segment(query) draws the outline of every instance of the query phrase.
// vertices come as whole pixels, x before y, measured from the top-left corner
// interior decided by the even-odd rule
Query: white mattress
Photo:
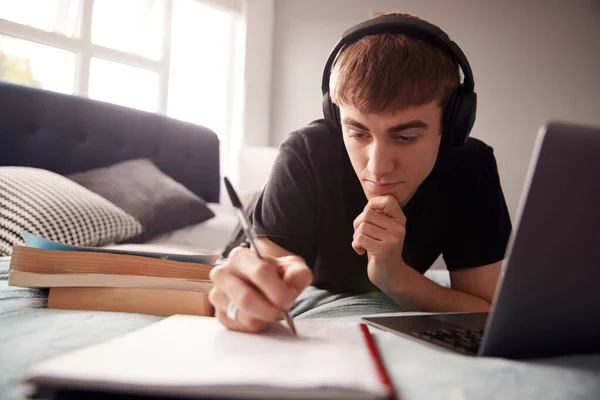
[[[113,245],[108,247],[144,251],[169,252],[187,254],[220,254],[228,243],[238,223],[238,219],[232,206],[215,203],[208,203],[209,208],[215,213],[215,217],[201,223],[189,226],[170,232],[155,237],[149,241],[142,244],[131,244]]]

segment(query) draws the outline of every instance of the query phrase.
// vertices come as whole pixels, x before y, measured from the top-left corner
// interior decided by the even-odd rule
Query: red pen
[[[388,391],[390,400],[397,400],[396,394],[391,381],[381,357],[371,334],[368,328],[365,323],[359,323],[360,327],[362,331],[368,348],[376,367],[376,369],[381,381]]]

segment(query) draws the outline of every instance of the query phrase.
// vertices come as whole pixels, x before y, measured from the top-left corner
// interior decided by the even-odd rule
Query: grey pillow
[[[27,231],[45,238],[67,244],[83,246],[100,246],[125,240],[142,232],[142,226],[133,217],[102,197],[94,193],[62,176],[46,170],[27,167],[0,167],[0,256],[12,255],[13,245],[24,245],[21,235],[21,231]]]
[[[143,226],[145,232],[128,240],[128,242],[139,243],[147,241],[157,235],[179,229],[188,225],[200,223],[214,217],[214,213],[208,208],[204,200],[164,173],[148,159],[135,159],[122,162],[105,167],[68,175],[69,178],[92,191],[100,195],[136,218]]]

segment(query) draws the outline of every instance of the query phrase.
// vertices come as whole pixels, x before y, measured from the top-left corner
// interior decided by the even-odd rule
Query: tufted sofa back
[[[208,202],[218,202],[220,183],[219,158],[219,141],[215,133],[209,129],[156,114],[132,109],[85,98],[0,82],[0,165],[28,166],[46,169],[61,174],[68,174],[107,165],[134,158],[149,158],[163,171]]]

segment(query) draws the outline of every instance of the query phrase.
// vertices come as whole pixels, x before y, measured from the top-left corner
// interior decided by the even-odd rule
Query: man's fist
[[[400,270],[403,266],[402,253],[406,231],[406,218],[395,198],[390,195],[385,195],[371,198],[360,215],[355,219],[353,224],[355,232],[353,238],[352,246],[357,253],[362,255],[366,251],[368,255],[368,276],[373,283],[385,292],[387,288],[393,287],[395,282],[399,279]]]

